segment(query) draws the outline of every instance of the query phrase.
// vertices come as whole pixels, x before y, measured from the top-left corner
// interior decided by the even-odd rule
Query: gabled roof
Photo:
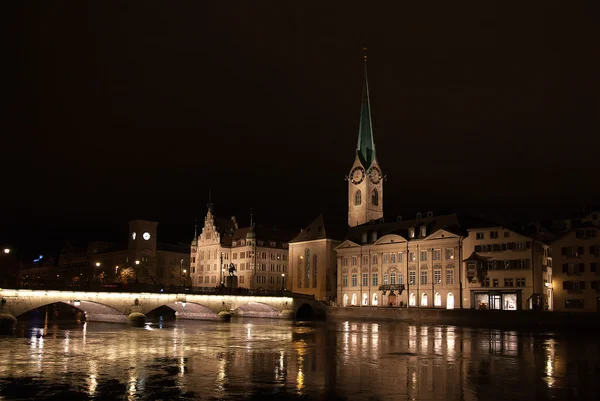
[[[278,246],[283,243],[288,243],[294,235],[292,232],[281,230],[268,228],[260,226],[254,226],[253,229],[256,239],[267,242],[272,241],[278,242]],[[221,237],[221,244],[225,246],[232,246],[233,242],[247,238],[247,234],[251,231],[251,227],[244,227],[236,229],[232,234],[226,234]]]
[[[371,233],[376,232],[378,238],[391,234],[395,234],[407,239],[411,240],[409,233],[409,228],[415,228],[415,239],[427,238],[425,237],[420,237],[421,227],[426,226],[426,236],[441,229],[444,229],[458,235],[464,235],[460,227],[457,214],[449,214],[410,220],[405,220],[387,223],[384,222],[375,224],[369,223],[349,228],[347,237],[345,238],[357,243],[362,243],[362,234],[367,233],[367,238],[370,242],[371,237]]]
[[[315,219],[293,239],[288,242],[292,243],[325,239],[341,240],[344,238],[347,228],[346,223],[341,223],[322,213]]]
[[[550,245],[554,244],[554,243],[558,242],[572,233],[576,231],[590,229],[594,229],[598,232],[600,232],[600,227],[597,226],[592,223],[586,222],[588,223],[583,223],[571,228],[571,229],[554,238],[550,243]]]
[[[464,259],[465,262],[472,261],[486,262],[488,260],[492,258],[479,255],[477,252],[473,252],[468,258]]]

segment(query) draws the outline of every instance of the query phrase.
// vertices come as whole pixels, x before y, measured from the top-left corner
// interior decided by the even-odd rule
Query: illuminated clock
[[[377,167],[373,167],[370,169],[369,176],[369,177],[372,183],[378,185],[382,178],[381,172]]]
[[[132,235],[132,239],[135,240],[137,235],[136,232],[133,232]]]
[[[143,235],[143,239],[147,241],[147,239],[148,241],[151,237],[150,233],[146,232],[144,232]]]
[[[356,185],[361,183],[364,179],[365,175],[365,172],[363,168],[359,166],[357,166],[351,171],[350,178],[352,183]]]

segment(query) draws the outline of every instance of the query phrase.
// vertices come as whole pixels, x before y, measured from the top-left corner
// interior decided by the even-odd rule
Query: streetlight
[[[4,248],[4,251],[3,249],[4,254],[9,254],[11,250],[9,249],[11,248]]]
[[[97,262],[95,263],[96,267],[100,267],[101,263],[99,262]]]

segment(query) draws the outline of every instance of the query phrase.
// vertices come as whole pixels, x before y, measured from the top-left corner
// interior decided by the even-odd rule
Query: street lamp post
[[[282,273],[282,292],[285,291],[285,273]]]
[[[223,280],[223,272],[224,268],[223,263],[223,252],[221,252],[220,257],[220,283],[222,288],[224,283]]]
[[[140,262],[139,260],[135,260],[136,270],[136,282],[139,283],[139,268]]]
[[[187,269],[183,269],[184,279],[184,288],[186,285],[187,273]]]

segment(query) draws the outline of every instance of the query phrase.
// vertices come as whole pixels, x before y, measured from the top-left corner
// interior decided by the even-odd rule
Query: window
[[[499,287],[499,280],[497,279],[493,279],[493,287]]]
[[[351,257],[352,265],[352,266],[356,266],[357,264],[357,256],[353,256]]]
[[[372,205],[377,206],[378,204],[378,193],[377,189],[373,189],[372,193],[372,197],[371,201]]]
[[[416,297],[414,293],[411,293],[409,297],[409,306],[416,306]]]
[[[423,293],[421,297],[421,306],[427,306],[428,304],[428,298],[426,293]]]
[[[357,273],[352,273],[352,287],[356,287],[358,283],[357,280]]]
[[[505,231],[504,233],[504,237],[506,238],[510,237],[510,233],[509,231]]]
[[[246,270],[246,263],[240,263],[240,270]]]
[[[516,286],[519,287],[524,287],[526,286],[526,282],[525,278],[516,278]]]
[[[395,253],[391,253],[389,256],[390,260],[390,263],[396,263],[396,255]]]
[[[211,283],[216,283],[216,276],[212,276],[211,279]]]
[[[348,258],[349,257],[346,256],[342,257],[342,266],[348,266]]]
[[[403,253],[401,252],[398,253],[398,257],[397,259],[398,263],[403,263]]]
[[[347,287],[348,285],[348,276],[347,274],[343,274],[342,279],[342,286]]]
[[[441,276],[441,270],[434,270],[434,284],[440,284],[442,283]]]
[[[415,252],[411,251],[410,253],[409,251],[409,260],[410,262],[414,262],[415,260]]]
[[[387,285],[388,283],[388,275],[389,274],[385,273],[383,275],[383,285]]]
[[[401,273],[400,271],[398,274],[398,284],[402,285],[403,283],[404,285],[403,275],[402,271]]]
[[[196,261],[196,257],[194,257],[196,256],[192,257],[192,263],[195,263]]]
[[[513,278],[505,278],[504,281],[504,287],[512,287],[514,286],[514,282]]]
[[[452,248],[446,248],[445,251],[445,256],[446,260],[450,260],[454,259],[454,249]]]
[[[476,239],[479,240],[483,240],[484,238],[484,233],[482,232],[477,232],[476,235]]]
[[[368,261],[369,263],[368,256],[368,255],[363,255],[363,266],[368,266]]]
[[[237,252],[234,252],[232,255],[232,259],[238,259],[238,255]]]
[[[270,271],[273,272],[275,271],[275,266],[274,264],[270,264]]]
[[[441,250],[439,249],[434,249],[433,251],[432,260],[437,261],[441,260]]]
[[[522,250],[526,249],[526,243],[524,242],[518,242],[514,243],[514,249],[517,250]]]
[[[426,235],[426,226],[421,226],[420,229],[420,235],[421,237],[425,237]]]
[[[372,263],[373,265],[377,265],[378,261],[377,262],[377,258],[378,260],[377,255],[373,255],[372,258]]]
[[[369,273],[363,273],[362,276],[362,285],[363,287],[367,287],[369,285],[368,274]]]
[[[482,282],[482,287],[487,287],[488,289],[490,285],[490,281],[489,277],[485,277],[485,278]]]
[[[595,262],[591,263],[590,264],[590,272],[597,273],[597,263]]]
[[[373,273],[372,276],[372,286],[377,287],[378,285],[378,273]]]
[[[416,272],[414,271],[410,271],[409,274],[409,285],[416,285]]]
[[[580,291],[585,289],[585,281],[563,281],[563,289],[570,291]]]
[[[427,251],[421,251],[420,254],[420,261],[422,262],[427,261]]]
[[[383,261],[382,259],[382,263],[388,263],[388,254],[383,254],[382,257]]]
[[[498,237],[498,232],[496,231],[491,231],[490,234],[490,239],[497,239]]]
[[[396,274],[395,272],[391,272],[390,275],[390,283],[391,285],[395,285],[396,283]]]
[[[447,269],[446,272],[446,283],[447,285],[451,285],[454,284],[454,270],[452,269]]]
[[[355,194],[355,204],[356,206],[361,205],[362,199],[361,191],[359,190],[357,190]]]
[[[519,263],[519,268],[521,269],[525,269],[529,268],[529,260],[520,260]]]
[[[422,285],[426,285],[428,282],[428,272],[426,271],[421,271],[420,278],[420,284]]]
[[[565,302],[565,308],[584,308],[584,300],[582,299],[566,299]]]
[[[434,296],[434,306],[441,306],[442,302],[441,301],[441,296],[439,292],[436,292]]]

